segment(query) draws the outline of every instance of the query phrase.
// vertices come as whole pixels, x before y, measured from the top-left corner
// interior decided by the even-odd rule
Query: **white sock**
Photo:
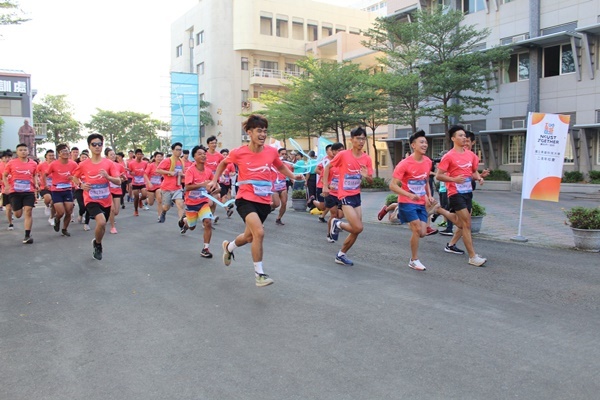
[[[262,261],[260,262],[254,262],[254,267],[256,275],[257,274],[264,274],[263,268]]]
[[[337,229],[338,227],[341,231],[342,229],[341,225],[342,221],[341,220],[339,220],[337,221],[336,222]]]
[[[230,241],[227,247],[227,249],[229,252],[233,252],[237,247],[235,243],[235,241],[231,241],[231,243]]]
[[[209,244],[208,243],[204,243],[204,248],[207,249],[209,248]]]
[[[337,255],[339,257],[343,256],[346,254],[340,250]]]

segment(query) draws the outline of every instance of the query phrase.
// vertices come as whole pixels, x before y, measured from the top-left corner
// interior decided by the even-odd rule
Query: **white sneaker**
[[[146,205],[144,205],[143,208],[143,210],[149,210],[149,207]]]
[[[416,260],[409,260],[408,266],[413,269],[419,271],[425,271],[426,269],[426,268],[418,259]]]
[[[84,231],[90,231],[90,226],[88,224],[84,224],[84,228],[83,226]]]
[[[55,222],[54,224],[54,219],[50,217],[48,220],[48,222],[50,226],[54,226]]]
[[[44,209],[45,216],[50,216],[51,214],[51,208],[47,206],[45,206],[45,211]]]
[[[487,259],[482,257],[477,254],[473,257],[469,258],[468,264],[476,266],[478,267],[483,265],[487,260]]]

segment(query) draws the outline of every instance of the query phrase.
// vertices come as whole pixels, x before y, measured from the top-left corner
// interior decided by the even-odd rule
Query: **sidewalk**
[[[529,240],[525,244],[540,246],[560,248],[574,248],[571,229],[564,223],[566,218],[563,211],[574,206],[594,207],[599,205],[598,200],[582,198],[580,194],[561,194],[559,203],[541,201],[525,200],[523,208],[523,217],[520,234]],[[487,215],[483,220],[481,232],[474,236],[480,239],[507,241],[518,234],[521,193],[506,192],[498,192],[475,190],[474,199],[486,208]],[[390,224],[386,216],[382,222],[377,221],[377,214],[383,205],[386,197],[390,192],[362,192],[363,221],[367,223],[383,223]]]

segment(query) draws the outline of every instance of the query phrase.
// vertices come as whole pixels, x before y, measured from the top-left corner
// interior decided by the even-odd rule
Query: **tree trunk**
[[[374,150],[375,176],[378,177],[379,177],[379,168],[378,153],[376,145],[376,141],[375,128],[371,127],[372,131],[373,145]]]

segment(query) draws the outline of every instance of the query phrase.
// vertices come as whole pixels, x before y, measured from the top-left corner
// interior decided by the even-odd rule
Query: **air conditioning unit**
[[[466,131],[471,131],[472,129],[470,128],[472,128],[471,124],[464,124],[463,127],[464,127]]]
[[[520,41],[528,39],[526,34],[522,34],[522,35],[513,36],[511,40],[512,43],[515,43]]]
[[[512,123],[512,127],[513,129],[517,129],[524,128],[525,126],[525,120],[521,119],[522,120],[513,120]]]
[[[242,136],[242,140],[243,142],[247,142],[250,141],[249,135],[243,134]]]
[[[242,104],[242,108],[247,109],[249,109],[251,107],[251,103],[248,101],[243,101]]]

